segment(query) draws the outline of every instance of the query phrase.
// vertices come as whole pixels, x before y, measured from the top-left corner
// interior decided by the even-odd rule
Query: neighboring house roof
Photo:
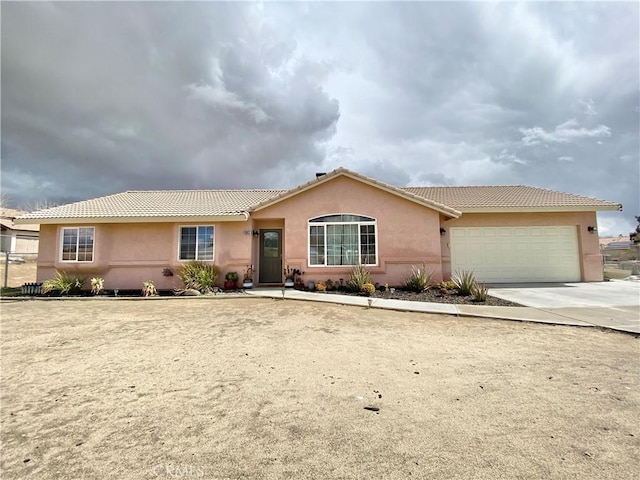
[[[457,218],[463,213],[485,212],[622,210],[621,204],[592,198],[525,186],[414,187],[399,188],[342,168],[338,168],[311,181],[288,190],[177,190],[131,191],[60,206],[22,215],[17,219],[19,223],[34,221],[38,223],[56,223],[93,222],[98,223],[131,222],[197,221],[201,219],[212,221],[247,221],[251,212],[264,209],[341,176],[349,177],[410,201],[435,210],[449,217]]]
[[[628,248],[632,243],[629,236],[620,235],[616,237],[603,237],[599,238],[599,243],[601,248]]]
[[[519,185],[517,186],[456,186],[434,187],[408,187],[403,189],[416,195],[429,198],[457,209],[464,213],[504,212],[511,211],[517,212],[524,211],[583,211],[622,210],[621,204],[578,195],[571,194],[533,187]]]
[[[0,208],[0,225],[3,230],[9,230],[27,232],[39,232],[39,224],[21,224],[17,227],[14,223],[14,219],[19,216],[26,214],[27,212],[11,209],[4,208]]]
[[[626,249],[630,248],[632,244],[629,240],[625,242],[612,242],[603,247],[606,249]]]

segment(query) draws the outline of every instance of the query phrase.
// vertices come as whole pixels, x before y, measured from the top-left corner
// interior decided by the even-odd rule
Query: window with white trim
[[[66,262],[92,262],[94,253],[94,237],[95,227],[62,227],[61,254],[61,261]]]
[[[190,261],[206,261],[214,259],[214,248],[215,244],[214,237],[214,226],[186,226],[180,227],[179,250],[179,260]]]
[[[377,265],[376,220],[370,217],[347,214],[337,214],[312,218],[309,222],[309,266],[333,266],[362,264],[363,265]]]

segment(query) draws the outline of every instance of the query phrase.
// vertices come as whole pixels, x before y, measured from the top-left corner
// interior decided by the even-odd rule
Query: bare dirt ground
[[[7,287],[13,288],[20,287],[26,283],[31,283],[36,281],[36,277],[37,265],[36,261],[29,261],[23,264],[11,263],[8,264],[8,278]],[[4,287],[5,270],[6,266],[4,262],[0,262],[0,286]]]
[[[593,329],[407,313],[304,302],[247,298],[227,299],[176,298],[147,300],[108,299],[5,301],[1,302],[1,478],[10,479],[293,478],[550,479],[636,478],[640,464],[640,380],[638,337]]]

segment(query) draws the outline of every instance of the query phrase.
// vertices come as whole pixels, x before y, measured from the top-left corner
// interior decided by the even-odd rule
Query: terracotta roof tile
[[[476,211],[490,211],[494,209],[538,209],[542,211],[552,209],[570,209],[618,210],[622,208],[620,204],[588,197],[533,187],[520,186],[455,186],[433,187],[407,187],[403,190],[435,201],[450,206],[463,212]]]
[[[141,217],[181,217],[236,216],[241,214],[251,206],[281,193],[279,190],[157,190],[155,191],[130,191],[46,209],[20,216],[20,220],[38,219],[77,218],[114,218]]]
[[[341,174],[348,175],[387,190],[396,192],[410,200],[418,202],[456,217],[462,212],[527,211],[620,210],[621,204],[592,198],[526,186],[472,186],[412,187],[398,188],[341,168],[315,181],[309,182],[289,190],[176,190],[130,191],[46,209],[20,216],[20,223],[30,220],[81,219],[133,219],[142,217],[160,219],[164,218],[215,217],[236,217],[290,197],[330,178]]]

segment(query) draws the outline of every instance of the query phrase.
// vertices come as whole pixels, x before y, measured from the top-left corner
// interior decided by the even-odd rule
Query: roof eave
[[[207,222],[243,222],[249,220],[249,215],[246,211],[237,213],[224,215],[192,215],[170,216],[127,216],[75,217],[53,218],[31,218],[19,220],[17,217],[14,223],[19,224],[62,224],[66,225],[75,224],[96,224],[149,223],[184,223]]]
[[[540,213],[553,212],[569,212],[592,211],[622,211],[622,204],[616,204],[614,205],[601,205],[597,206],[593,205],[575,206],[565,206],[545,207],[541,206],[535,207],[526,207],[522,206],[514,207],[482,207],[462,208],[460,209],[463,214],[468,213],[513,213],[536,212]]]
[[[2,224],[2,227],[15,232],[33,232],[37,233],[39,230],[39,226],[38,224],[34,224],[32,220],[32,222],[28,224],[23,224],[20,226]]]

